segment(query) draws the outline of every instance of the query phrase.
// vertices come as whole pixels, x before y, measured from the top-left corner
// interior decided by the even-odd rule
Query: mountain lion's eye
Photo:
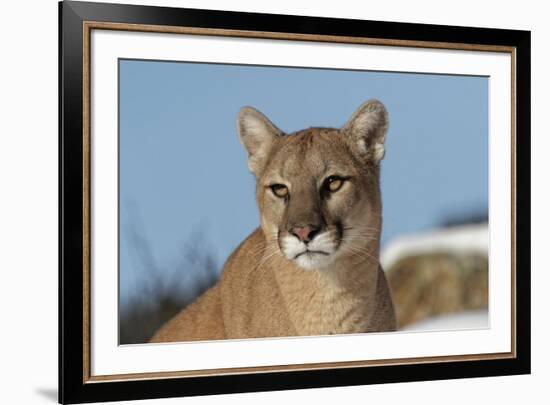
[[[331,192],[335,192],[339,190],[343,185],[345,181],[345,179],[338,176],[330,176],[325,180],[324,185],[325,190],[327,190]]]
[[[270,187],[272,191],[277,197],[282,198],[287,197],[289,190],[288,192],[288,188],[284,185],[280,184],[273,184],[275,185],[271,185]]]

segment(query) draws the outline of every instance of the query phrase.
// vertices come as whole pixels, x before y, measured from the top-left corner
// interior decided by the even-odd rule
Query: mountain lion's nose
[[[293,227],[290,232],[301,240],[301,241],[306,243],[312,240],[315,236],[315,235],[319,233],[320,229],[320,227],[314,226],[305,226],[303,227]]]

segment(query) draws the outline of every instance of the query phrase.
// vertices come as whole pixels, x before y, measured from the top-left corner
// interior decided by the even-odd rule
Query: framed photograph
[[[530,32],[520,31],[64,1],[60,3],[60,146],[59,402],[74,403],[519,374],[530,373]]]

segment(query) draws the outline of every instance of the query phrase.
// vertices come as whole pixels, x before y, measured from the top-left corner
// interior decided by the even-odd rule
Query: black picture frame
[[[341,386],[522,374],[530,373],[530,130],[530,31],[462,27],[264,14],[64,1],[59,4],[59,219],[59,403],[75,403],[276,390]],[[85,251],[85,225],[83,219],[86,213],[84,190],[88,187],[84,173],[86,166],[83,136],[85,92],[83,66],[85,22],[95,22],[267,32],[382,39],[511,47],[515,49],[515,131],[516,135],[515,148],[516,171],[515,176],[515,244],[512,248],[515,255],[516,274],[515,293],[515,356],[509,358],[477,359],[406,364],[393,364],[373,366],[200,376],[191,378],[179,377],[90,382],[84,370],[87,346],[85,332],[89,325],[84,315],[88,309],[84,297],[87,286],[83,269],[89,253]]]

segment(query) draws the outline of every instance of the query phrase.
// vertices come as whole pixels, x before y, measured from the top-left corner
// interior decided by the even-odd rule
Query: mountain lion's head
[[[238,130],[240,139],[248,154],[248,166],[257,178],[256,192],[262,228],[266,238],[266,255],[280,254],[304,269],[325,269],[341,260],[357,259],[377,261],[381,223],[381,202],[379,186],[379,166],[384,154],[384,143],[388,125],[388,114],[383,104],[375,99],[362,104],[342,128],[310,128],[286,135],[257,110],[250,107],[241,108],[238,117]]]

